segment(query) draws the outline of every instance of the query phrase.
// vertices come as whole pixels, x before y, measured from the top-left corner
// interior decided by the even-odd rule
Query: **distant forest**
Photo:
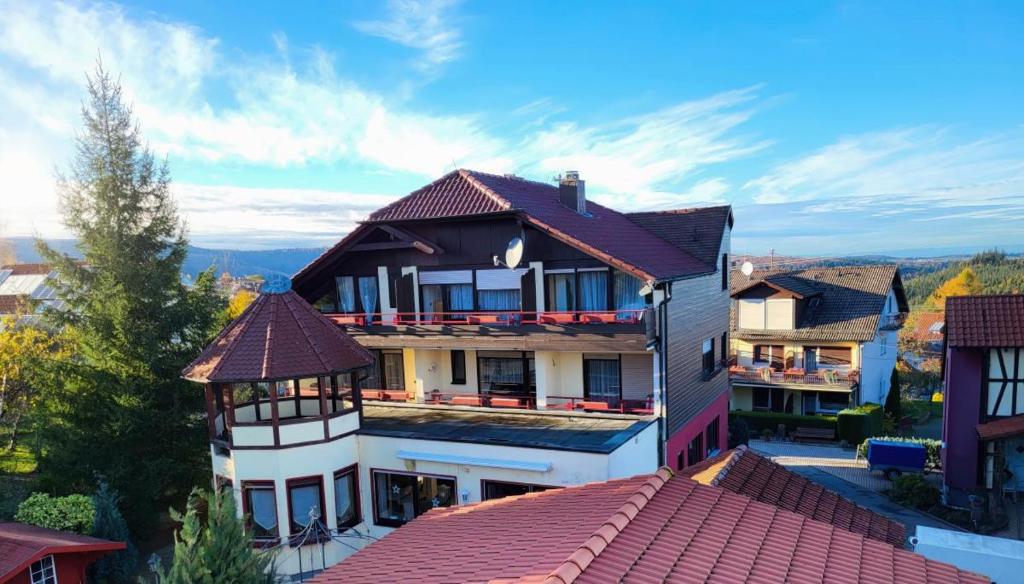
[[[982,294],[993,294],[1016,293],[1024,291],[1024,257],[1008,255],[1000,251],[994,250],[978,254],[968,259],[941,263],[937,262],[924,266],[917,264],[905,267],[901,264],[905,288],[910,306],[915,307],[923,305],[931,294],[942,284],[955,277],[965,268],[971,268],[980,284]]]

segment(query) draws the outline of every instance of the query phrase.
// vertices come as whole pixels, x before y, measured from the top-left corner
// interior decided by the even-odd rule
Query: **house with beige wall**
[[[731,410],[768,411],[810,415],[835,413],[851,405],[883,402],[888,394],[891,373],[896,364],[898,332],[908,311],[908,307],[898,269],[895,265],[817,267],[795,271],[756,271],[749,276],[734,271],[731,290],[733,304],[730,348]]]

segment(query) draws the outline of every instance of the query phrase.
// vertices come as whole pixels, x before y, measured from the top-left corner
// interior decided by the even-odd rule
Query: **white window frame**
[[[29,571],[31,584],[58,584],[58,581],[55,562],[53,555],[51,554],[31,564]]]

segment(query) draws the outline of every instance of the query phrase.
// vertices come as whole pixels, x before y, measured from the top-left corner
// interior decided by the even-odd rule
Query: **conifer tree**
[[[127,548],[118,552],[105,555],[97,560],[90,568],[91,580],[97,584],[127,584],[133,582],[137,564],[137,551],[131,540],[127,524],[118,508],[119,496],[111,490],[105,481],[100,480],[97,490],[93,497],[95,513],[92,533],[93,537],[127,543]]]
[[[83,129],[78,136],[76,155],[67,174],[58,178],[63,223],[76,236],[80,259],[56,251],[37,241],[40,252],[57,270],[57,292],[64,301],[64,309],[47,313],[54,323],[66,327],[74,356],[61,363],[59,378],[45,401],[39,469],[44,485],[53,491],[91,490],[94,473],[99,472],[122,497],[122,510],[133,533],[145,535],[168,506],[183,501],[193,485],[207,481],[209,471],[201,391],[179,378],[180,372],[210,338],[217,314],[224,308],[214,291],[212,270],[202,274],[191,289],[182,284],[180,273],[187,249],[186,227],[177,214],[166,163],[156,163],[115,80],[99,66],[88,81],[89,100],[82,107]]]
[[[266,553],[261,554],[254,552],[251,536],[245,532],[244,525],[237,515],[235,501],[229,490],[218,490],[205,497],[208,504],[208,515],[207,538],[204,553],[205,564],[217,582],[259,583],[270,580],[267,569],[271,562],[272,556]]]
[[[215,579],[206,565],[204,550],[206,538],[198,513],[198,505],[201,495],[195,490],[189,497],[186,507],[186,512],[182,515],[172,510],[171,514],[173,519],[182,523],[182,527],[175,533],[174,555],[172,565],[168,573],[159,577],[162,584],[211,584],[221,581]]]

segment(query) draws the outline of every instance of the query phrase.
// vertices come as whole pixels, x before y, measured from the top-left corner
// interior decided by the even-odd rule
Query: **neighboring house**
[[[16,314],[24,315],[30,313],[37,314],[47,307],[59,307],[60,300],[52,286],[52,279],[56,276],[49,265],[43,264],[14,264],[0,267],[0,318]]]
[[[945,320],[944,311],[929,311],[916,314],[914,321],[914,329],[908,333],[910,338],[922,347],[927,356],[934,356],[942,354],[943,340],[943,331]]]
[[[325,541],[315,567],[305,554],[281,553],[280,572],[291,574],[336,563],[354,549],[434,508],[653,472],[665,463],[684,468],[718,452],[726,444],[728,384],[724,369],[729,299],[727,273],[731,213],[728,207],[625,215],[586,201],[582,181],[574,177],[557,185],[458,170],[379,211],[293,278],[293,290],[281,293],[270,286],[183,374],[206,385],[213,466],[219,484],[230,484],[260,544],[302,548],[304,543]],[[517,236],[523,243],[523,261],[514,269],[494,265]],[[311,509],[337,541],[307,538]]]
[[[953,504],[966,505],[968,494],[990,489],[1000,496],[1004,485],[1013,490],[1024,490],[1024,295],[954,296],[946,299],[946,345],[944,369],[945,385],[943,428],[943,470],[946,499]]]
[[[736,583],[904,582],[937,583],[988,583],[987,578],[814,518],[752,499],[719,486],[708,485],[662,468],[655,474],[523,495],[451,509],[436,509],[361,551],[314,579],[314,584],[398,582],[532,582],[550,584],[626,582],[674,583],[693,582]]]
[[[897,334],[909,309],[898,269],[895,265],[811,268],[795,271],[755,271],[749,278],[735,271],[732,278],[733,320],[729,376],[732,384],[732,409],[807,414],[835,413],[853,404],[883,403],[889,390],[890,377],[897,360]]]
[[[106,540],[19,523],[0,523],[0,584],[85,584],[87,580],[87,569],[90,564],[108,553],[125,549],[126,543]]]

